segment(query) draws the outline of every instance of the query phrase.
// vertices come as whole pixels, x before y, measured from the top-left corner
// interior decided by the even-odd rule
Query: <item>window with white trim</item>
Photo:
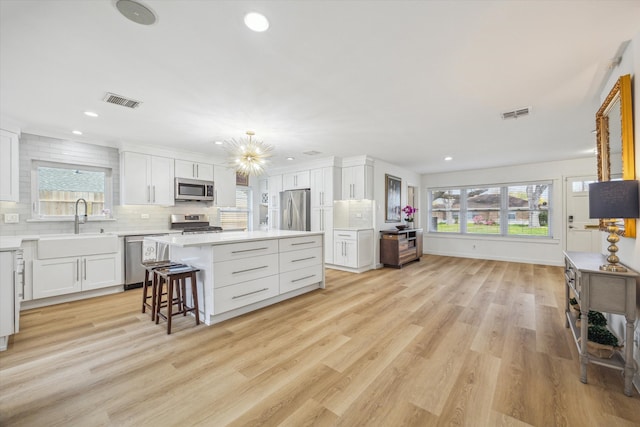
[[[522,237],[526,236],[551,237],[551,199],[552,185],[550,181],[453,188],[428,189],[429,210],[428,214],[431,219],[428,225],[429,232],[437,233],[476,234]]]
[[[33,161],[31,173],[32,177],[32,213],[34,218],[47,219],[72,219],[75,214],[75,204],[81,198],[87,202],[87,215],[91,218],[110,218],[112,206],[112,170],[108,168],[40,161]],[[84,214],[84,205],[80,204],[80,214]]]
[[[226,230],[231,229],[238,229],[251,230],[251,219],[252,195],[250,187],[236,186],[236,207],[232,208],[221,208],[219,213],[220,217],[220,224],[222,228]]]

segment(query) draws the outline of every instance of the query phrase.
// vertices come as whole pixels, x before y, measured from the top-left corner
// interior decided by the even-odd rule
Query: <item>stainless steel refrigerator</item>
[[[289,190],[280,192],[280,208],[281,212],[280,225],[280,230],[310,231],[310,189],[303,189],[301,190]]]

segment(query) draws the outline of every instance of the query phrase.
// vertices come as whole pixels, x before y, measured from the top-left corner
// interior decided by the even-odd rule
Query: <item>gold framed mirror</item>
[[[634,149],[631,80],[631,76],[627,74],[619,78],[596,114],[597,152],[598,181],[608,181],[614,179],[635,180],[635,156]],[[635,219],[626,219],[620,227],[619,234],[626,237],[636,237],[636,224]],[[606,225],[602,219],[599,227],[606,231]]]

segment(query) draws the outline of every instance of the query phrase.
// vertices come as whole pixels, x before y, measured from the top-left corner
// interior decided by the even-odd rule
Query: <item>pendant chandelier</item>
[[[254,175],[255,176],[263,174],[264,170],[273,147],[260,141],[255,141],[251,138],[256,134],[251,131],[246,131],[248,138],[237,141],[233,139],[230,141],[225,141],[225,149],[229,155],[228,163],[230,167],[234,168],[238,173],[244,176]]]

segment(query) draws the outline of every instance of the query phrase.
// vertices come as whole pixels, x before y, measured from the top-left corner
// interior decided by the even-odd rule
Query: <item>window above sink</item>
[[[33,160],[31,170],[32,180],[31,198],[32,204],[32,218],[38,220],[74,220],[76,201],[81,198],[85,199],[87,203],[87,214],[89,219],[111,219],[112,205],[112,170],[108,168],[82,165]],[[84,204],[80,208],[84,210]]]

